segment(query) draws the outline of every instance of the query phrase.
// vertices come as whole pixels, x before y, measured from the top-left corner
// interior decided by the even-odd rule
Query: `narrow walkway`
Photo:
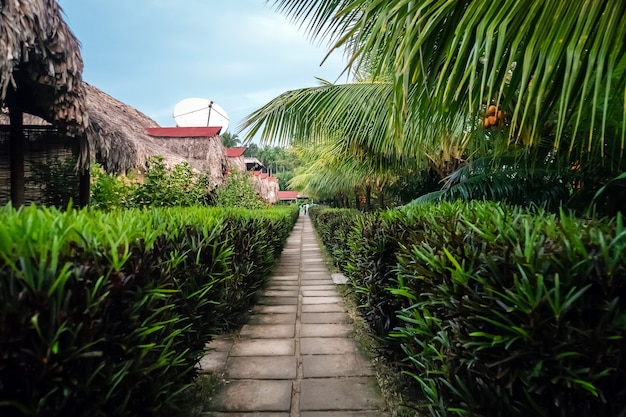
[[[266,289],[247,324],[243,326],[238,335],[218,338],[209,345],[214,349],[201,362],[202,370],[223,373],[226,382],[203,415],[209,417],[376,417],[385,416],[383,400],[370,367],[353,338],[353,326],[324,262],[308,216],[301,216],[288,240],[286,247]]]

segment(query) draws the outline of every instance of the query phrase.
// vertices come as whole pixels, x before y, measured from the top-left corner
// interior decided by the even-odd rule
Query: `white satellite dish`
[[[205,126],[216,127],[221,126],[220,134],[226,133],[229,125],[229,117],[223,108],[214,102],[203,98],[187,98],[177,103],[174,108],[173,114],[177,127],[198,127]]]

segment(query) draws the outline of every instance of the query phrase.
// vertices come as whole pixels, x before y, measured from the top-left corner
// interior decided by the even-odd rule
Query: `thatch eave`
[[[61,9],[55,0],[0,1],[0,105],[6,105],[14,109],[38,116],[48,121],[67,135],[83,137],[88,124],[86,111],[85,94],[82,78],[83,63],[80,54],[78,41],[62,18]]]

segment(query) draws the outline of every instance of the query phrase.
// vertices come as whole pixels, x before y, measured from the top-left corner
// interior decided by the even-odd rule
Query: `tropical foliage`
[[[120,177],[105,173],[98,164],[92,165],[91,174],[92,179],[91,188],[91,206],[100,209],[126,208],[151,206],[156,207],[190,206],[195,205],[206,205],[210,203],[210,195],[209,182],[207,177],[194,173],[188,163],[179,164],[170,169],[166,167],[161,157],[152,157],[148,162],[148,167],[142,179],[135,175]]]
[[[361,312],[380,341],[381,354],[408,377],[406,383],[412,385],[407,403],[417,407],[408,415],[453,416],[563,416],[616,417],[624,414],[626,377],[624,334],[626,330],[626,233],[621,215],[607,222],[576,219],[567,213],[551,214],[541,210],[532,211],[499,203],[457,203],[419,205],[365,215],[355,210],[332,210],[316,207],[309,212],[328,251],[348,278]]]
[[[247,174],[234,171],[230,171],[224,184],[217,187],[214,191],[213,196],[214,204],[219,207],[233,207],[253,209],[263,207],[263,202],[255,190]]]
[[[0,379],[0,416],[138,416],[142,415],[161,416],[189,415],[181,411],[187,397],[185,393],[196,372],[207,343],[215,333],[237,324],[268,276],[298,216],[296,207],[257,211],[197,207],[158,208],[105,211],[89,209],[61,211],[31,206],[16,211],[8,207],[0,209]]]
[[[269,143],[320,143],[330,139],[379,158],[411,159],[424,169],[435,170],[446,184],[448,175],[475,158],[490,157],[490,172],[511,167],[496,158],[502,155],[524,158],[523,163],[515,165],[522,175],[500,175],[511,184],[532,171],[551,173],[538,181],[545,182],[555,179],[565,185],[569,197],[582,191],[586,197],[626,169],[624,146],[626,135],[626,60],[625,27],[626,4],[619,0],[526,3],[509,0],[486,1],[462,0],[452,2],[351,0],[321,1],[275,0],[274,6],[306,29],[312,38],[329,41],[331,51],[344,50],[355,82],[341,85],[326,83],[316,87],[286,92],[249,116],[242,126]],[[575,169],[585,180],[571,182],[568,175],[555,177],[552,173]],[[474,180],[463,185],[476,196],[485,197]],[[496,195],[506,192],[507,186],[489,193]],[[572,201],[589,202],[590,198],[579,198]],[[473,170],[482,176],[486,170]],[[494,180],[493,187],[504,182]]]
[[[233,134],[229,132],[225,132],[220,136],[222,141],[223,146],[227,148],[236,147],[240,145],[241,144],[241,140],[239,138],[237,134]]]

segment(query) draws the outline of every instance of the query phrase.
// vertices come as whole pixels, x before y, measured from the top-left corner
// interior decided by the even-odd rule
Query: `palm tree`
[[[317,141],[331,134],[376,153],[394,157],[430,155],[433,165],[442,152],[441,138],[446,138],[444,149],[457,149],[456,158],[491,153],[502,145],[494,143],[494,135],[482,128],[491,105],[499,112],[498,130],[516,155],[522,147],[540,167],[548,159],[579,167],[581,171],[605,171],[600,181],[626,169],[623,152],[626,135],[626,47],[625,2],[620,0],[523,2],[510,0],[460,0],[451,2],[348,0],[276,0],[275,7],[308,29],[312,37],[329,41],[333,50],[347,50],[350,72],[370,74],[369,79],[350,84],[335,86],[327,83],[315,88],[286,92],[250,116],[242,125],[255,133],[261,130],[264,140],[293,141]],[[473,144],[466,147],[468,136]]]
[[[511,117],[510,137],[515,141],[523,130],[531,146],[546,123],[554,123],[554,147],[559,149],[567,128],[571,130],[570,149],[594,150],[603,155],[610,122],[609,113],[615,108],[620,110],[618,150],[622,152],[626,126],[623,103],[626,90],[626,3],[620,0],[587,0],[531,2],[507,0],[461,0],[450,2],[407,0],[384,2],[372,0],[337,0],[330,2],[318,0],[276,0],[277,8],[297,22],[306,23],[311,36],[329,39],[333,49],[348,49],[352,63],[358,66],[365,64],[377,74],[393,74],[392,114],[397,128],[405,127],[404,118],[419,106],[423,89],[431,98],[432,104],[427,110],[448,114],[466,113],[474,117],[482,117],[489,103],[507,109]],[[581,119],[591,113],[591,126],[581,126]]]
[[[225,132],[225,133],[221,135],[222,142],[224,146],[225,147],[230,148],[239,146],[241,144],[241,140],[239,138],[237,134],[232,134],[229,132]]]
[[[401,166],[398,161],[381,161],[363,149],[356,149],[343,141],[334,141],[329,138],[326,142],[312,146],[298,148],[299,159],[304,163],[296,172],[296,174],[289,184],[291,188],[298,189],[304,194],[319,199],[338,199],[342,201],[350,197],[355,197],[355,206],[360,208],[361,200],[365,205],[365,209],[369,210],[373,208],[372,199],[372,193],[376,193],[379,198],[379,207],[384,206],[384,189],[389,185],[394,183],[398,177],[396,171],[406,169],[406,165]]]

